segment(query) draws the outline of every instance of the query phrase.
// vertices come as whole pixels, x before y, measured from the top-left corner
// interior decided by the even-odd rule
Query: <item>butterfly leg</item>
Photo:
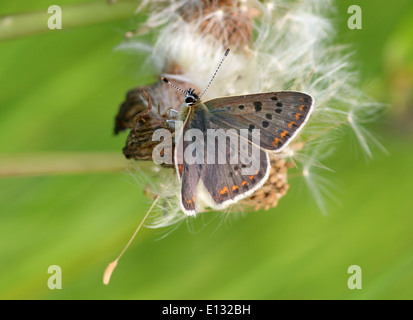
[[[179,113],[180,112],[174,109],[169,109],[168,112],[168,117],[171,118],[176,118],[178,115]]]
[[[171,108],[171,109],[168,110],[168,118],[166,121],[167,126],[171,129],[175,129],[175,120],[173,119],[176,119],[179,113],[178,111]]]
[[[166,119],[168,120],[166,120],[166,125],[171,129],[175,129],[175,120]]]

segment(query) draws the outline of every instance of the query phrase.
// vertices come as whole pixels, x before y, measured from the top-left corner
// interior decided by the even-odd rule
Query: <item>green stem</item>
[[[133,164],[133,161],[127,161],[121,153],[96,152],[94,153],[90,152],[88,153],[52,153],[0,155],[0,178],[11,177],[39,176],[48,175],[55,175],[81,173],[91,173],[116,172],[125,171],[125,169]],[[143,168],[151,164],[151,161],[140,161],[139,166]]]
[[[139,2],[135,0],[119,0],[112,3],[106,0],[102,0],[94,2],[74,5],[61,6],[62,12],[62,30],[86,26],[128,18],[135,17],[135,12],[139,5]],[[39,33],[48,32],[60,32],[56,29],[52,30],[48,28],[48,20],[53,14],[48,14],[48,7],[41,11],[39,11],[0,16],[0,40],[12,39]]]

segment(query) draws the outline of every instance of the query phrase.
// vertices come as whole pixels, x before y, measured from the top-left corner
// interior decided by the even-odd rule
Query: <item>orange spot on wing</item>
[[[305,105],[301,105],[299,108],[300,111],[303,111],[305,107]]]
[[[219,191],[219,198],[222,200],[223,197],[222,196],[228,193],[228,189],[225,185],[225,187]]]
[[[275,138],[273,142],[272,143],[273,146],[276,147],[281,143],[282,143],[282,140],[278,138]]]
[[[290,129],[294,126],[292,125],[296,125],[296,122],[292,121],[288,124],[289,129],[290,127]]]
[[[295,117],[297,121],[298,120],[299,120],[302,115],[301,113],[297,113]]]
[[[280,135],[283,140],[284,138],[288,133],[288,132],[289,131],[285,130],[280,134],[282,135]]]
[[[194,197],[191,197],[191,199],[187,200],[186,201],[187,204],[190,204],[194,203]]]
[[[247,183],[247,181],[242,181],[242,186],[245,186]]]
[[[237,187],[239,186],[234,185],[232,188],[232,191],[234,191],[240,188]]]
[[[228,192],[228,188],[225,186],[224,188],[219,191],[220,195],[222,195]]]
[[[253,180],[254,178],[253,174],[252,176],[251,174],[249,177],[250,180]]]

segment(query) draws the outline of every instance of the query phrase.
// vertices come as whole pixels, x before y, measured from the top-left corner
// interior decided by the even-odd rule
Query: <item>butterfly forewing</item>
[[[313,106],[313,98],[305,93],[292,91],[284,91],[280,92],[276,92],[237,96],[226,97],[210,100],[205,103],[210,112],[210,121],[214,123],[221,128],[226,129],[234,128],[238,130],[241,129],[247,129],[251,130],[256,129],[260,129],[260,146],[266,150],[275,151],[280,150],[292,140],[307,121]]]

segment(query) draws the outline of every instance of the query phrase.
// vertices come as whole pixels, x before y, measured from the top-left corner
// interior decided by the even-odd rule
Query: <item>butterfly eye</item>
[[[187,97],[185,100],[185,103],[190,104],[188,103],[193,103],[194,101],[195,100],[191,97]]]

